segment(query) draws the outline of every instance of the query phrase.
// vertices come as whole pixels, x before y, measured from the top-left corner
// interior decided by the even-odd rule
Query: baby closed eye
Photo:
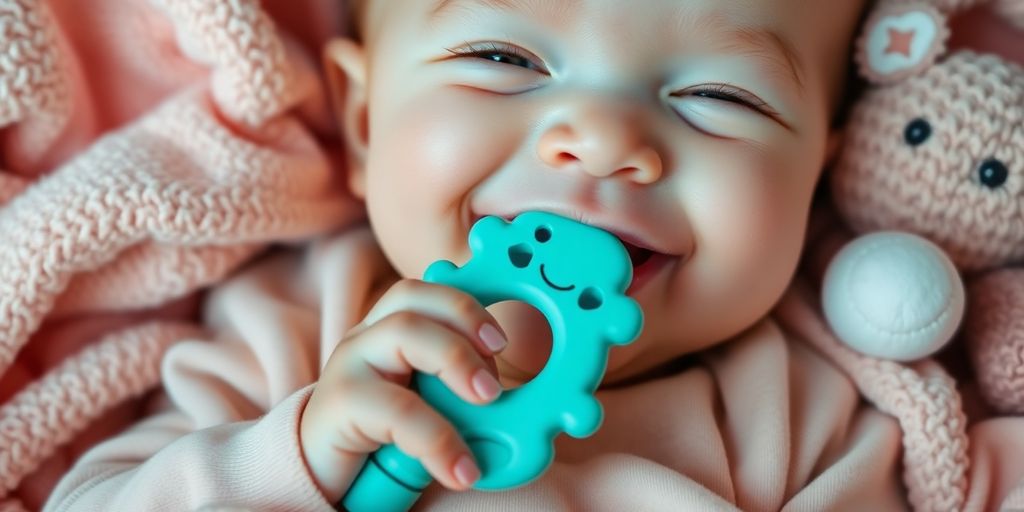
[[[671,94],[672,97],[692,96],[733,103],[747,107],[759,113],[767,115],[778,115],[765,101],[753,94],[740,88],[723,83],[700,85],[688,88]]]
[[[693,86],[671,94],[670,96],[673,107],[687,123],[698,130],[715,136],[745,138],[760,138],[754,134],[763,134],[766,127],[791,129],[776,110],[756,95],[737,87],[719,83]]]
[[[725,83],[709,83],[692,86],[670,94],[670,101],[687,123],[702,132],[721,137],[743,137],[749,134],[752,125],[762,124],[766,121],[772,121],[788,128],[774,108],[758,96],[740,87]],[[505,94],[513,94],[530,90],[540,85],[537,80],[551,77],[551,73],[543,60],[530,51],[509,42],[484,41],[473,43],[466,42],[462,47],[445,49],[457,59],[467,59],[484,63],[489,69],[508,70],[510,74],[473,73],[471,80],[481,87]]]
[[[464,47],[446,49],[457,57],[482,59],[502,64],[518,67],[548,75],[548,71],[542,60],[526,50],[512,44],[492,42],[483,42],[485,43],[468,44]]]

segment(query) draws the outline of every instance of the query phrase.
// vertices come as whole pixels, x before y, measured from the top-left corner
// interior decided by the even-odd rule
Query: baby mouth
[[[620,238],[621,242],[627,251],[633,268],[632,279],[625,292],[630,295],[637,293],[641,289],[657,275],[662,268],[670,264],[674,259],[674,257],[645,247],[639,246]]]
[[[633,267],[635,268],[640,266],[647,262],[655,253],[655,251],[632,244],[623,240],[620,240],[625,247],[629,255]]]

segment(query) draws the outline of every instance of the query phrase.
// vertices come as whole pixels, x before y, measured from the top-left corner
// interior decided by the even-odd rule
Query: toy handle
[[[419,461],[410,457],[392,444],[385,446],[371,454],[341,502],[345,510],[352,512],[376,511],[385,512],[406,512],[412,507],[433,479]]]

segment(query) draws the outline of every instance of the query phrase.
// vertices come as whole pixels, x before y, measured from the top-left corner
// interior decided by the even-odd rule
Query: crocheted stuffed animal
[[[961,333],[970,354],[981,394],[992,407],[1005,413],[1024,413],[1024,68],[995,55],[960,50],[947,54],[948,18],[985,0],[882,1],[868,18],[857,48],[858,71],[872,84],[851,111],[846,140],[831,177],[833,203],[850,228],[859,233],[894,229],[923,236],[941,248],[967,281],[966,311]],[[957,327],[957,273],[945,264],[941,251],[918,247],[885,252],[887,259],[904,263],[902,272],[891,261],[871,260],[868,249],[841,252],[828,271],[823,299],[843,314],[828,316],[839,337],[878,328],[889,335],[879,356],[908,359],[921,357],[941,346]],[[1015,27],[1024,30],[1024,0],[993,0],[992,8]],[[873,286],[864,277],[901,290],[898,306],[863,291]],[[850,322],[850,312],[878,312],[880,304],[890,306],[886,325],[878,326],[865,319]],[[874,240],[874,248],[889,242]]]

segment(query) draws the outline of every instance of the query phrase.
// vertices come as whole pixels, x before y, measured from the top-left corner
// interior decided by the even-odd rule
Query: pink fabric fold
[[[102,414],[152,389],[159,381],[158,362],[169,345],[200,333],[194,309],[176,305],[224,278],[271,243],[300,241],[337,228],[363,216],[360,207],[343,191],[341,171],[323,141],[331,134],[314,55],[324,38],[343,23],[331,1],[314,0],[293,1],[295,8],[336,17],[313,34],[300,25],[301,40],[293,37],[254,0],[223,2],[212,0],[95,0],[12,0],[0,4],[0,232],[0,456],[0,499],[19,488],[49,489],[61,471],[42,471],[43,484],[26,480]]]

